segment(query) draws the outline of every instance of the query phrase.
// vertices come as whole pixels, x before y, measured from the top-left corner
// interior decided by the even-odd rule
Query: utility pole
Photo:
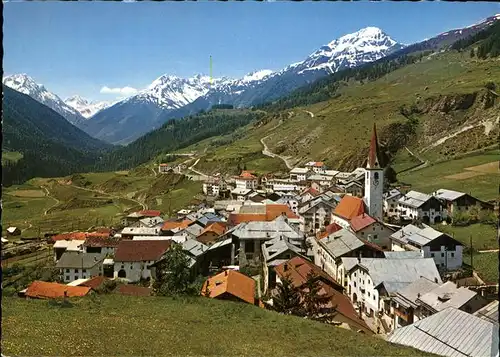
[[[470,246],[471,262],[471,266],[472,270],[474,270],[473,267],[473,248],[472,239],[472,235],[470,235]]]

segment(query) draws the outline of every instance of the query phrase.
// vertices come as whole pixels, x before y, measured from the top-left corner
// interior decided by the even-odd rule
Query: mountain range
[[[397,42],[377,27],[368,27],[334,40],[313,52],[302,61],[287,66],[280,71],[262,70],[250,73],[240,79],[214,78],[211,82],[209,77],[200,74],[190,78],[181,78],[169,75],[162,75],[137,94],[114,103],[98,102],[94,103],[75,95],[64,102],[56,95],[47,91],[43,85],[39,85],[26,74],[4,77],[3,84],[28,95],[53,109],[75,125],[94,137],[110,143],[125,145],[135,140],[146,133],[157,128],[170,119],[183,117],[195,114],[216,104],[230,104],[237,108],[248,107],[275,100],[303,86],[314,82],[318,79],[348,68],[356,67],[388,57],[430,49],[436,50],[445,47],[458,40],[472,35],[492,24],[500,15],[496,15],[474,25],[461,29],[452,30],[410,46],[406,46]]]

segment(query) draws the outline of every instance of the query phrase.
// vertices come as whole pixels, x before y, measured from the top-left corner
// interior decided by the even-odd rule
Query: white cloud
[[[121,96],[130,96],[135,94],[139,91],[137,89],[127,86],[126,86],[122,88],[110,88],[106,86],[105,86],[101,88],[100,93],[105,94],[117,94]]]

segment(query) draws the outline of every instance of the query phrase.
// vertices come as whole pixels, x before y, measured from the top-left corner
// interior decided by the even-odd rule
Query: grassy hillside
[[[2,195],[3,204],[2,225],[4,229],[10,226],[18,226],[23,230],[22,235],[26,237],[33,237],[40,233],[86,230],[96,226],[118,224],[123,216],[134,210],[139,210],[145,207],[149,209],[160,209],[164,213],[169,215],[190,204],[201,190],[201,183],[188,180],[184,177],[176,175],[155,175],[151,167],[140,167],[131,171],[106,172],[102,173],[86,173],[51,179],[35,178],[22,185],[15,185],[4,189]]]
[[[422,356],[427,354],[409,348],[392,345],[378,338],[367,336],[343,329],[291,316],[284,316],[246,304],[218,301],[204,298],[178,299],[155,297],[144,298],[115,295],[100,296],[93,298],[86,298],[74,301],[72,307],[64,308],[44,300],[23,300],[16,298],[3,298],[2,311],[2,352],[8,355],[24,355],[137,356],[141,355],[184,356],[304,356]],[[61,338],[61,326],[70,333]]]

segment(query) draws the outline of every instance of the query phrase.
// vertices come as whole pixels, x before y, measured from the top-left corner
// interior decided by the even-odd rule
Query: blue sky
[[[469,25],[500,12],[500,5],[495,3],[393,2],[267,2],[149,2],[133,3],[101,2],[55,2],[4,2],[4,74],[26,73],[63,98],[76,94],[95,100],[113,99],[117,94],[100,94],[101,87],[117,88],[130,87],[141,90],[162,74],[171,74],[186,77],[209,72],[209,55],[213,56],[214,76],[240,77],[249,72],[261,69],[279,70],[289,64],[300,61],[321,46],[341,36],[368,26],[378,26],[398,42],[407,44],[428,38],[450,29]]]

